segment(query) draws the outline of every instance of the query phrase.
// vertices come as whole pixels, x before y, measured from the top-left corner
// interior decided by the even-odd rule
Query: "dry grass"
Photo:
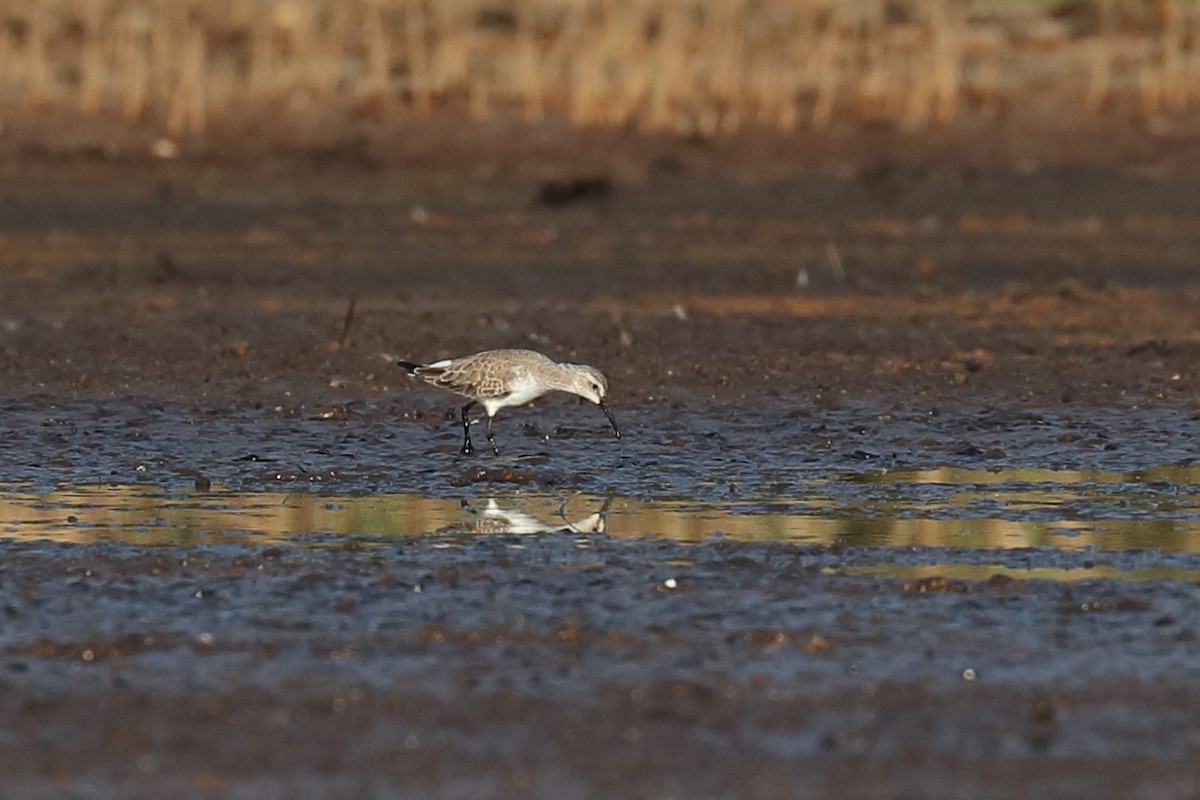
[[[406,113],[425,118],[442,108],[460,107],[477,119],[515,113],[533,122],[552,114],[574,123],[712,135],[752,126],[791,130],[799,126],[822,128],[841,118],[918,128],[952,122],[964,111],[999,115],[1056,83],[1076,83],[1079,112],[1096,113],[1124,104],[1151,113],[1195,103],[1200,94],[1200,11],[1181,0],[1097,0],[1066,19],[1024,5],[1005,9],[963,0],[187,0],[29,0],[0,3],[0,106],[15,109],[74,108],[83,116],[118,115],[162,126],[173,135],[197,133],[222,115],[335,108],[378,116]]]

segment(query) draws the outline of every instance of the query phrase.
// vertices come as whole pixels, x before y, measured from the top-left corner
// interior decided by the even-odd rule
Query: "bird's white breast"
[[[548,387],[527,373],[515,375],[509,385],[509,392],[506,396],[499,398],[492,398],[481,400],[490,416],[502,408],[522,405],[548,392]]]

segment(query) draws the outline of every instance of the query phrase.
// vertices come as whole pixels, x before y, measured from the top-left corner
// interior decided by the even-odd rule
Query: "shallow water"
[[[0,445],[0,536],[79,542],[115,540],[148,546],[222,541],[311,543],[351,536],[362,541],[567,531],[694,542],[720,537],[810,545],[992,549],[1035,548],[1200,552],[1200,466],[1192,465],[1191,444],[1200,422],[1175,408],[1090,410],[1086,414],[983,411],[956,413],[863,406],[821,411],[786,404],[750,409],[711,406],[654,408],[623,413],[626,438],[612,441],[594,409],[559,403],[510,414],[498,430],[505,457],[458,455],[458,427],[440,416],[383,402],[288,408],[214,410],[118,401],[60,403],[10,402],[4,412],[11,432]]]
[[[636,499],[616,494],[601,496],[574,491],[463,488],[458,497],[433,497],[401,492],[342,494],[332,491],[239,491],[218,485],[199,490],[168,490],[141,484],[66,485],[47,492],[25,483],[0,486],[0,535],[85,543],[113,540],[145,545],[178,545],[218,541],[301,542],[336,536],[382,541],[403,537],[434,537],[451,541],[469,535],[546,533],[556,531],[607,534],[620,540],[654,536],[688,543],[719,537],[752,541],[903,547],[1151,549],[1200,553],[1200,468],[1180,467],[1128,473],[1038,469],[1022,470],[918,469],[842,475],[792,486],[793,496]]]

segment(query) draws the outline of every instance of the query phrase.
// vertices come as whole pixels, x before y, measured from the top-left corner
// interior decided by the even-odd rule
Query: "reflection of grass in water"
[[[1187,485],[1200,485],[1200,466],[1163,466],[1128,472],[1101,470],[1061,470],[1046,468],[1017,468],[973,469],[957,467],[944,467],[929,469],[899,469],[882,472],[850,474],[845,479],[869,483],[884,483],[943,484],[956,486],[1004,484],[1112,484],[1143,483],[1158,481]]]
[[[1200,494],[1188,488],[1195,484],[1117,483],[1113,473],[1063,473],[1066,482],[1056,488],[1044,472],[1024,490],[1010,483],[968,491],[955,490],[933,501],[913,488],[928,484],[902,484],[889,477],[887,497],[857,494],[854,488],[872,485],[863,481],[805,485],[803,497],[704,503],[687,500],[635,502],[614,498],[604,517],[604,531],[617,538],[661,537],[682,541],[701,541],[718,535],[736,539],[889,546],[1003,548],[1043,546],[1116,550],[1136,547],[1176,551],[1200,551]],[[4,535],[83,542],[105,539],[182,544],[219,539],[287,541],[296,537],[329,535],[383,538],[467,535],[561,529],[587,522],[580,530],[594,531],[595,515],[605,504],[604,498],[524,493],[469,501],[400,494],[333,496],[308,493],[164,494],[137,485],[76,487],[46,494],[15,486],[0,495],[0,517]],[[1194,471],[1176,477],[1194,481]],[[958,475],[974,482],[978,474]],[[939,481],[954,477],[950,470]]]
[[[870,520],[849,520],[842,522],[837,540],[846,544],[906,547],[1020,548],[1029,547],[1051,547],[1076,550],[1092,547],[1108,551],[1140,548],[1182,552],[1200,551],[1200,522],[1163,519],[1109,519],[1089,521],[1086,527],[1064,530],[1059,522],[1035,522],[994,519],[905,519],[885,518]]]
[[[1071,582],[1102,578],[1115,578],[1126,581],[1174,580],[1191,582],[1200,579],[1200,572],[1176,567],[1162,567],[1140,570],[1124,570],[1108,565],[1074,568],[1014,568],[1003,565],[949,563],[943,564],[915,566],[905,565],[887,565],[851,566],[837,570],[840,574],[855,575],[879,575],[897,579],[915,580],[923,578],[942,577],[951,580],[984,582],[997,575],[1001,575],[1026,580],[1045,580],[1059,582]]]
[[[1196,4],[1165,0],[1149,4],[1097,2],[1099,25],[1075,31],[1043,13],[1009,14],[997,23],[994,11],[1012,3],[897,0],[888,3],[845,0],[385,0],[185,0],[152,4],[107,0],[34,1],[7,7],[0,35],[0,71],[9,93],[30,109],[66,104],[91,117],[110,110],[131,119],[160,117],[173,135],[201,131],[213,117],[261,106],[298,113],[323,108],[353,108],[379,117],[401,108],[421,118],[443,106],[457,106],[481,121],[504,109],[532,121],[554,112],[581,126],[622,126],[712,134],[752,125],[791,130],[801,125],[824,127],[839,117],[897,123],[908,130],[950,122],[965,102],[992,115],[1023,104],[1011,100],[1044,95],[1050,82],[1085,80],[1078,107],[1097,112],[1118,95],[1135,95],[1141,111],[1150,112],[1194,102]],[[1030,54],[1016,41],[1035,40],[1039,58],[1058,60],[1042,70],[1020,69]]]

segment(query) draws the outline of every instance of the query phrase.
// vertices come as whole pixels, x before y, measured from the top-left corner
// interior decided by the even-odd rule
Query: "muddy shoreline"
[[[135,135],[115,150],[66,135],[6,138],[0,201],[1,508],[0,749],[10,791],[31,797],[836,797],[888,796],[1191,797],[1197,784],[1197,614],[1197,357],[1200,353],[1200,140],[1186,125],[1161,136],[1110,120],[1093,130],[986,137],[961,128],[915,137],[876,131],[703,142],[559,130],[441,131],[283,151],[258,139],[221,151],[185,143],[178,161],[155,161]],[[503,459],[459,457],[453,398],[414,384],[380,361],[380,352],[427,359],[516,345],[604,369],[626,437],[614,443],[597,411],[555,398],[500,417]],[[594,525],[511,533],[562,500],[562,520],[614,518],[611,536]],[[738,539],[739,520],[783,519],[773,542]],[[445,529],[442,516],[457,504],[492,527]],[[699,541],[688,537],[687,514],[710,518]],[[490,499],[507,505],[506,529],[488,516]]]

